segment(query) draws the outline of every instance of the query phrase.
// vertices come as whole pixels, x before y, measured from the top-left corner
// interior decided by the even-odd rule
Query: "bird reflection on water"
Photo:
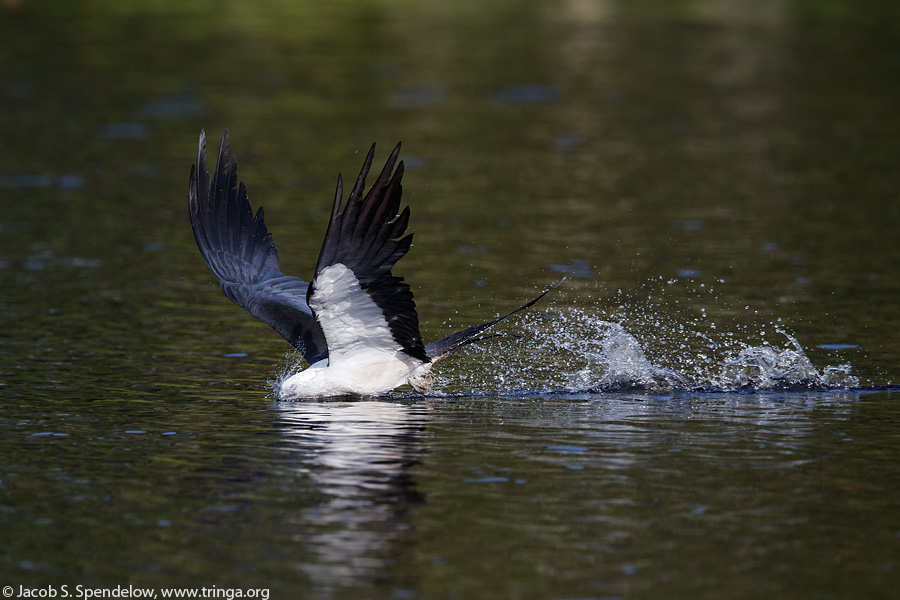
[[[424,501],[411,472],[426,450],[420,439],[431,409],[426,404],[379,401],[273,402],[289,446],[302,457],[297,467],[303,470],[322,497],[321,502],[303,512],[306,531],[303,540],[312,557],[300,566],[314,584],[325,589],[351,584],[377,577],[378,573],[401,559],[404,533],[409,529],[405,516],[411,508]]]

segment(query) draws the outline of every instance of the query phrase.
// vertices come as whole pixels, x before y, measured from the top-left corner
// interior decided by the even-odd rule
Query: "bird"
[[[432,366],[469,343],[488,339],[484,332],[516,313],[532,306],[563,281],[559,282],[506,315],[467,328],[427,344],[422,341],[416,307],[410,285],[392,272],[396,263],[410,250],[413,234],[407,232],[410,215],[409,205],[400,210],[404,161],[397,161],[401,146],[397,143],[372,187],[364,193],[375,150],[373,143],[347,200],[343,200],[343,179],[339,173],[330,218],[311,282],[282,273],[272,234],[268,231],[262,206],[254,214],[244,182],[238,183],[237,158],[229,151],[229,132],[225,128],[211,175],[207,168],[205,131],[201,131],[196,164],[191,166],[189,185],[189,213],[195,240],[203,258],[220,283],[225,296],[285,337],[309,365],[282,381],[275,395],[280,401],[346,396],[378,396],[407,385],[420,394],[427,394],[433,382]]]

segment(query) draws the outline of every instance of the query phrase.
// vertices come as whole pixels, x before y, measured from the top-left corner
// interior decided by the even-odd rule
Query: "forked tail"
[[[533,305],[551,291],[557,288],[565,279],[565,277],[533,299],[507,314],[492,321],[474,326],[427,344],[425,348],[426,353],[433,363],[446,357],[465,345],[489,338],[481,337],[480,334],[513,315]]]

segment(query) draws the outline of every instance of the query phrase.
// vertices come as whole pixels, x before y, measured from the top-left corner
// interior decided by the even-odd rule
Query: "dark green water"
[[[900,584],[900,409],[896,388],[900,358],[900,201],[900,9],[892,2],[803,1],[471,2],[50,2],[3,0],[0,14],[0,585],[59,591],[120,586],[267,589],[273,598],[892,598]],[[438,391],[453,395],[424,399],[407,395],[362,402],[275,403],[268,384],[293,362],[286,343],[223,297],[196,249],[187,217],[187,178],[201,127],[215,139],[227,125],[253,204],[263,204],[287,273],[310,277],[338,170],[352,178],[373,140],[380,160],[401,139],[415,246],[397,269],[413,286],[427,340],[509,309],[568,273],[562,289],[504,331],[515,333],[441,365]],[[817,384],[810,390],[772,391],[798,368]],[[621,382],[685,384],[623,393]]]

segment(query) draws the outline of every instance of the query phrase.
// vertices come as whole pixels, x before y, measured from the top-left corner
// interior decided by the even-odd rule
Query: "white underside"
[[[310,303],[325,336],[330,358],[314,364],[284,381],[278,394],[280,399],[293,399],[349,395],[365,396],[382,394],[407,384],[424,393],[431,384],[430,364],[403,353],[391,333],[382,311],[361,287],[353,272],[343,264],[334,264],[320,271],[315,278]]]
[[[379,395],[408,384],[421,393],[427,393],[432,380],[430,373],[432,363],[426,363],[401,353],[386,359],[382,352],[369,357],[377,360],[355,364],[344,362],[337,365],[330,365],[325,361],[321,361],[291,376],[282,383],[278,392],[279,400],[289,400],[352,395],[367,396]]]

